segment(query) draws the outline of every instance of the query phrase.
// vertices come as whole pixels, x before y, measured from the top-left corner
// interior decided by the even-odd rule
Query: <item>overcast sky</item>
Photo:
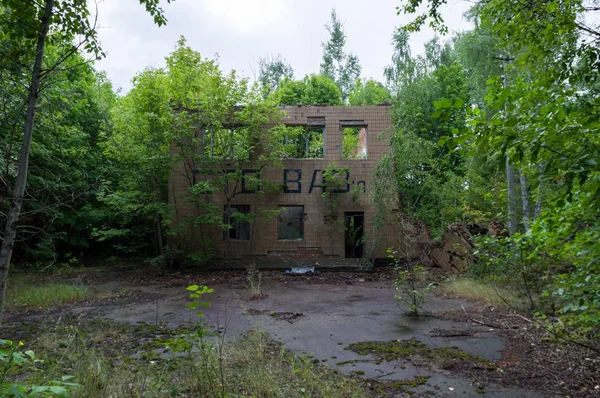
[[[121,87],[125,93],[130,87],[132,77],[138,72],[149,66],[164,67],[164,59],[173,49],[179,36],[185,36],[190,47],[201,53],[203,57],[213,57],[218,53],[220,66],[226,71],[234,69],[245,76],[255,78],[259,57],[280,54],[290,62],[295,71],[295,77],[300,78],[309,73],[318,73],[322,54],[321,42],[327,40],[328,34],[324,25],[329,21],[331,9],[335,7],[339,17],[343,22],[346,35],[346,50],[357,55],[361,63],[363,76],[382,80],[383,69],[390,61],[392,53],[391,36],[395,28],[411,19],[406,16],[397,16],[396,8],[402,0],[341,1],[335,0],[179,0],[163,6],[168,22],[167,26],[157,27],[137,0],[99,0],[99,38],[108,57],[97,63],[97,68],[106,71],[116,89]],[[470,7],[468,1],[450,0],[444,14],[451,31],[467,30],[469,26],[462,18],[462,14]],[[422,52],[423,43],[434,36],[431,31],[426,30],[410,37],[413,54]]]

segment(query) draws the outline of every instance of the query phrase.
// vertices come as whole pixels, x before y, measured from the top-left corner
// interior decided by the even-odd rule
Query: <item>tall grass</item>
[[[443,283],[440,288],[441,292],[447,294],[484,303],[491,306],[500,307],[522,308],[524,304],[522,299],[518,298],[508,290],[501,287],[491,285],[481,280],[467,277],[462,277],[449,280]]]
[[[229,393],[238,394],[242,396],[273,397],[363,397],[367,395],[356,380],[349,377],[340,375],[322,366],[313,364],[313,360],[297,357],[282,345],[270,339],[266,333],[258,331],[251,331],[248,335],[235,343],[226,350],[224,358],[226,381]]]
[[[89,298],[89,293],[87,287],[61,283],[51,283],[37,286],[29,284],[22,284],[10,285],[7,294],[7,305],[9,309],[42,309],[55,306],[69,304],[85,300]]]
[[[38,325],[43,330],[31,346],[37,357],[45,359],[43,373],[31,374],[30,383],[43,384],[67,374],[75,376],[73,381],[80,386],[71,388],[70,394],[71,398],[140,397],[202,397],[211,398],[234,397],[259,397],[263,398],[314,397],[349,398],[370,396],[357,379],[340,374],[316,363],[316,360],[296,356],[281,344],[270,339],[265,332],[251,331],[234,342],[220,346],[211,337],[205,349],[193,350],[188,354],[163,350],[166,345],[179,339],[196,338],[188,331],[177,331],[160,328],[124,325],[109,321],[98,323],[74,323],[69,320],[55,325]],[[148,346],[141,344],[142,339]],[[165,333],[171,336],[165,339]]]

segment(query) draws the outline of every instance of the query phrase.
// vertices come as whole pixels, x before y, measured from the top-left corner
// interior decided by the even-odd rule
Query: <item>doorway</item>
[[[345,258],[362,258],[364,255],[364,248],[365,244],[364,240],[364,212],[345,212],[344,215],[345,237]]]

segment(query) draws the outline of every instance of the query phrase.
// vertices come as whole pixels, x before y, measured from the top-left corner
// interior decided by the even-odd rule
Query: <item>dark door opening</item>
[[[345,237],[345,258],[362,258],[364,255],[364,212],[345,212],[344,215]]]

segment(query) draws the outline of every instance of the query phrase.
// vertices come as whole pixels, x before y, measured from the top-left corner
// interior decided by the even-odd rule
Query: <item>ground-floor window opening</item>
[[[224,231],[224,240],[250,240],[250,224],[247,218],[250,213],[250,205],[231,205],[229,208],[226,204],[224,211],[224,224],[230,227]]]
[[[278,240],[302,240],[304,236],[304,206],[279,206],[280,213],[278,217]]]

